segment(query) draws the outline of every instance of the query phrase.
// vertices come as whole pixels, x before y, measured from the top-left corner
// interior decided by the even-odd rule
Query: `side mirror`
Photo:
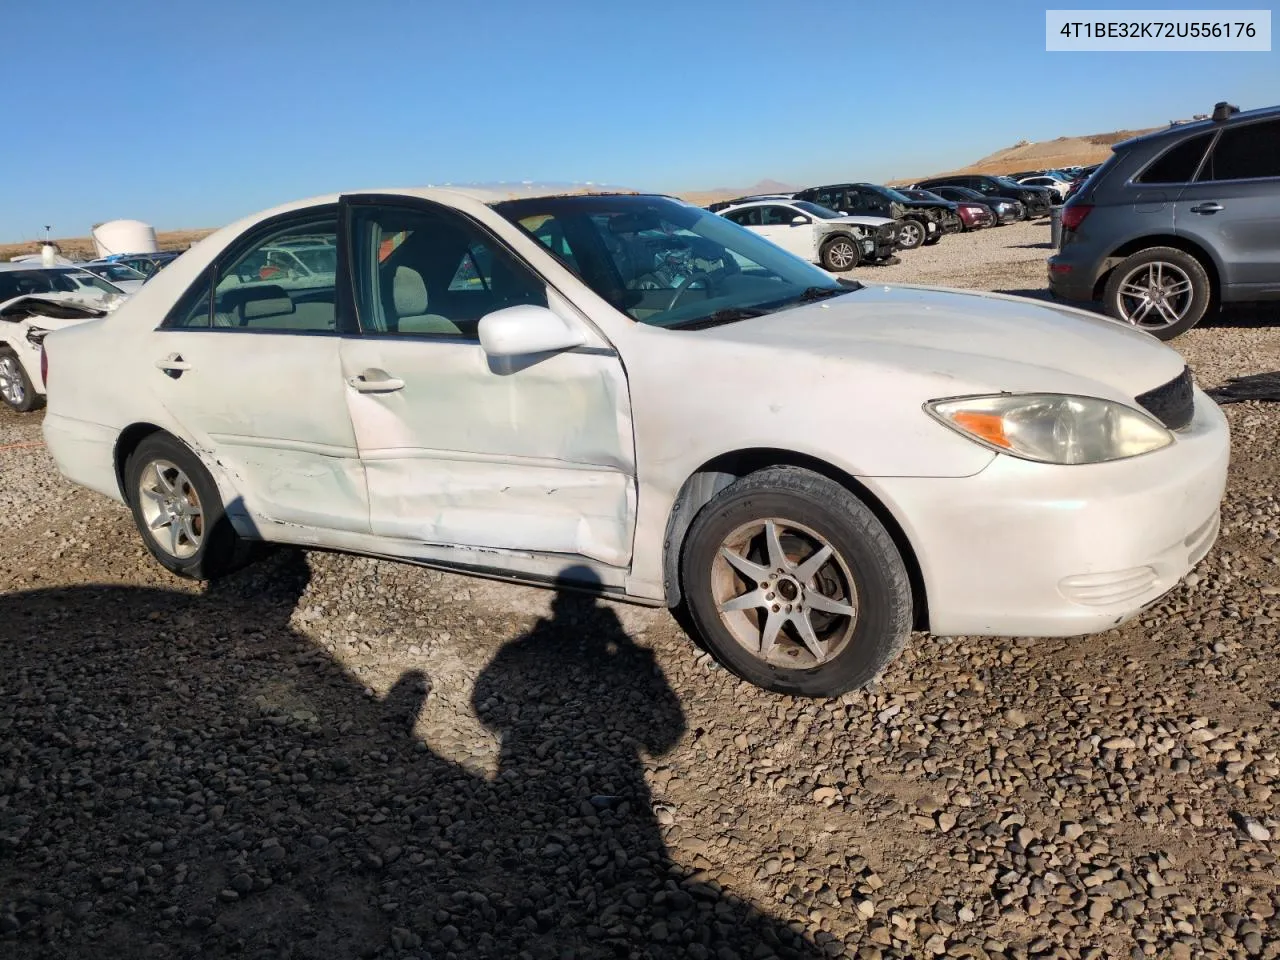
[[[481,318],[478,325],[479,340],[486,354],[492,357],[509,357],[561,351],[582,345],[586,341],[583,331],[573,328],[549,308],[533,305],[517,305],[489,313]]]
[[[791,222],[791,226],[801,226],[811,222],[809,218],[798,214]]]

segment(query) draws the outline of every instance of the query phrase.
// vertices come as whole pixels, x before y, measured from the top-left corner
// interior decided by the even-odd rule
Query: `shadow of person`
[[[476,713],[501,740],[498,774],[489,780],[434,752],[410,728],[433,693],[426,673],[406,670],[382,699],[369,693],[343,644],[383,629],[400,641],[414,626],[379,625],[372,605],[321,619],[315,638],[290,626],[308,587],[308,566],[300,554],[283,551],[205,591],[80,586],[0,595],[0,954],[15,960],[223,957],[280,960],[503,958],[690,957],[724,960],[821,955],[782,925],[711,885],[694,883],[669,856],[644,773],[644,758],[674,749],[684,730],[683,710],[650,653],[629,638],[611,609],[563,590],[555,597],[552,616],[500,649],[478,678],[473,699]]]
[[[534,957],[705,957],[820,956],[817,950],[746,904],[692,879],[670,860],[645,772],[644,755],[657,758],[675,748],[685,730],[684,711],[652,655],[629,637],[613,610],[568,587],[599,585],[585,567],[565,570],[549,618],[540,619],[530,632],[504,646],[478,677],[472,701],[476,716],[501,739],[494,808],[508,814],[485,828],[495,843],[490,865],[520,917],[505,944],[513,952]]]

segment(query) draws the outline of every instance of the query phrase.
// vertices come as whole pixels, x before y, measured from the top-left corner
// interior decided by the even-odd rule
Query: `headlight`
[[[1097,398],[1052,394],[995,395],[935,401],[926,405],[926,410],[946,425],[978,443],[1019,458],[1061,465],[1100,463],[1134,457],[1163,448],[1173,442],[1173,436],[1163,425],[1133,407]]]

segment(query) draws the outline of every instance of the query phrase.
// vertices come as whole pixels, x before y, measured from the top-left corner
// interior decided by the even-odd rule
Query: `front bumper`
[[[998,455],[980,474],[964,479],[893,478],[874,481],[914,546],[924,579],[932,631],[940,635],[1073,636],[1106,630],[1134,616],[1177,584],[1211,548],[1218,534],[1219,507],[1225,490],[1229,450],[1229,429],[1220,408],[1197,388],[1193,422],[1161,451],[1119,462],[1085,466],[1050,466]]]

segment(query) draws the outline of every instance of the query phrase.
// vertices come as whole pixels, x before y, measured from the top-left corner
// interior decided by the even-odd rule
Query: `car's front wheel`
[[[10,348],[4,347],[0,349],[0,398],[15,411],[24,413],[34,410],[41,405],[43,398],[35,389],[16,354]]]
[[[245,565],[252,557],[253,544],[239,537],[227,519],[217,486],[210,473],[190,449],[169,434],[155,433],[144,438],[130,457],[125,470],[128,498],[136,524],[149,551],[165,567],[176,574],[202,580],[217,579]]]
[[[733,673],[765,689],[792,695],[830,697],[870,683],[900,653],[909,635],[912,619],[912,592],[904,561],[888,532],[872,511],[848,490],[822,475],[792,466],[761,470],[731,484],[697,514],[680,557],[682,582],[689,617],[708,650]]]
[[[1177,248],[1153,247],[1131,255],[1113,270],[1105,287],[1104,304],[1108,314],[1147,332],[1163,341],[1171,340],[1195,326],[1205,314],[1211,300],[1211,284],[1203,265],[1193,256]]]
[[[830,272],[844,272],[857,267],[860,261],[860,251],[857,245],[850,237],[838,236],[827,241],[820,250],[821,265]]]
[[[911,250],[917,248],[923,244],[926,237],[925,227],[920,221],[912,219],[904,219],[901,224],[899,236],[899,246],[903,249]]]

